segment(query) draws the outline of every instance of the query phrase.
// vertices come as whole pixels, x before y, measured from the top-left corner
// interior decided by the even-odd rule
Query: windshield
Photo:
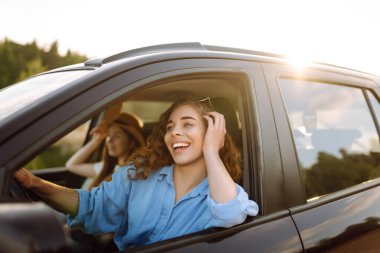
[[[0,121],[5,118],[35,102],[42,97],[60,88],[74,80],[79,78],[83,76],[88,73],[88,70],[77,70],[75,71],[66,71],[46,74],[34,77],[0,90]]]

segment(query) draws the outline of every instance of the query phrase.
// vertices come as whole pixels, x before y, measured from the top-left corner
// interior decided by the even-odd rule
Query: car
[[[295,67],[288,58],[275,54],[232,48],[205,45],[198,43],[175,43],[135,49],[107,57],[87,60],[83,63],[41,73],[0,91],[0,233],[1,246],[7,252],[78,252],[82,242],[66,226],[62,214],[49,207],[31,192],[24,189],[13,178],[14,172],[24,166],[43,179],[71,188],[80,188],[85,179],[69,172],[65,167],[65,161],[91,138],[89,133],[100,121],[110,119],[121,112],[128,112],[139,116],[144,124],[144,136],[148,137],[160,114],[177,99],[189,97],[204,98],[209,97],[214,108],[226,117],[227,129],[242,153],[243,178],[240,183],[252,200],[258,203],[260,210],[258,216],[247,218],[242,224],[227,228],[214,228],[127,250],[127,252],[377,252],[380,247],[380,124],[380,77],[363,72],[313,61],[302,68]],[[104,252],[118,251],[100,236],[92,236],[89,241],[98,250]],[[101,149],[91,156],[92,161],[99,161]]]

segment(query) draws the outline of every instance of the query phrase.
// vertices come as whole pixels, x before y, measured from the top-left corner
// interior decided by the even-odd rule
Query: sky
[[[287,55],[299,61],[313,60],[346,67],[380,75],[380,31],[380,1],[376,0],[217,0],[193,0],[189,1],[171,0],[111,0],[107,1],[93,0],[67,0],[63,1],[43,0],[0,0],[0,40],[7,38],[19,43],[29,43],[36,39],[39,46],[48,48],[52,42],[58,41],[59,49],[63,55],[68,49],[85,55],[90,58],[108,55],[140,47],[169,43],[186,42],[199,42],[207,45],[228,46]]]

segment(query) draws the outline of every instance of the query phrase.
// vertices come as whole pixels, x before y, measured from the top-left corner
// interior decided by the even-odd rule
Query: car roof
[[[236,48],[205,45],[195,42],[189,43],[180,43],[166,44],[146,47],[130,50],[105,57],[96,58],[88,60],[83,63],[64,67],[38,74],[37,76],[57,72],[79,70],[95,70],[83,77],[79,80],[75,80],[65,87],[62,87],[61,94],[59,97],[47,95],[34,108],[30,107],[25,110],[23,120],[26,125],[27,116],[32,117],[34,111],[42,111],[47,108],[44,104],[49,104],[51,100],[58,104],[62,102],[80,91],[88,89],[93,85],[127,70],[150,63],[164,61],[180,59],[202,59],[206,58],[211,59],[226,59],[251,61],[255,61],[261,63],[269,63],[290,64],[289,59],[282,55],[264,52]],[[349,75],[355,75],[367,78],[380,80],[376,76],[362,72],[349,69],[321,63],[311,63],[311,67],[327,71],[338,72]],[[15,129],[8,124],[12,120],[8,119],[0,123],[0,129],[9,128],[13,132]],[[64,90],[65,96],[62,95]]]
[[[208,57],[213,58],[236,59],[270,63],[291,64],[291,60],[285,55],[267,52],[245,49],[229,47],[209,45],[202,44],[198,42],[187,42],[183,43],[171,43],[138,48],[103,57],[98,57],[87,60],[83,63],[64,67],[45,72],[45,73],[78,69],[100,68],[112,63],[119,63],[123,65],[127,62],[132,61],[143,63],[147,60],[151,62],[167,60],[178,58],[201,58]],[[337,72],[348,74],[353,74],[372,79],[380,80],[379,76],[359,70],[321,62],[313,61],[309,63],[309,67],[320,69],[327,71]],[[135,61],[137,57],[139,60]]]
[[[263,56],[277,58],[285,58],[284,56],[277,54],[270,53],[250,50],[235,48],[206,45],[202,45],[202,44],[198,42],[191,42],[189,43],[178,43],[166,44],[144,47],[130,50],[126,51],[113,55],[105,57],[91,59],[85,62],[85,66],[93,66],[97,67],[102,65],[108,63],[119,60],[144,55],[158,54],[179,52],[217,52],[232,53],[245,54],[259,56]]]

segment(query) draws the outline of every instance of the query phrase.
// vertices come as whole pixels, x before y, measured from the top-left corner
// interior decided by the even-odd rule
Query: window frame
[[[329,196],[316,200],[312,203],[307,203],[306,190],[302,176],[292,130],[284,100],[282,96],[279,79],[298,79],[359,88],[368,90],[376,94],[376,98],[380,97],[380,87],[376,80],[370,75],[349,70],[332,68],[328,66],[315,65],[310,65],[301,70],[290,65],[278,63],[262,63],[263,68],[268,85],[269,94],[274,105],[274,112],[280,144],[282,156],[282,161],[284,172],[284,190],[287,196],[294,195],[287,200],[288,207],[294,207],[313,204],[313,206],[339,199],[380,185],[380,178],[375,179],[369,183],[356,186],[329,194]]]
[[[379,98],[375,95],[374,91],[372,91],[368,89],[363,88],[363,92],[370,110],[372,117],[374,120],[375,125],[380,139],[380,124],[379,122],[380,118],[377,117],[377,114],[374,107],[373,102],[370,97],[371,95],[380,105],[380,101]]]
[[[321,88],[323,89],[323,86],[328,87],[328,86],[333,87],[333,86],[340,87],[344,87],[343,89],[347,90],[352,89],[352,91],[356,90],[355,92],[362,94],[360,102],[363,102],[363,110],[366,110],[369,114],[369,122],[371,122],[374,124],[370,127],[374,127],[378,140],[380,135],[376,123],[376,119],[372,109],[367,95],[365,89],[367,88],[358,87],[343,85],[339,85],[333,84],[326,82],[320,82],[312,81],[305,79],[289,79],[281,78],[277,80],[279,81],[279,87],[285,84],[281,84],[281,80],[286,80],[292,82],[301,81],[304,85],[308,85],[309,82],[317,84]],[[321,198],[327,195],[347,189],[357,185],[363,184],[373,179],[368,179],[368,180],[358,183],[352,185],[344,188],[339,189],[335,191],[331,191],[319,196],[308,198],[307,202],[312,202],[313,200]],[[300,165],[301,154],[300,154],[298,149],[295,145],[294,149],[296,150],[297,158],[299,165]],[[292,125],[289,113],[286,105],[285,105],[290,126]],[[296,141],[295,139],[293,126],[292,130],[293,139],[294,145]],[[283,95],[284,104],[286,104],[285,100],[285,96]],[[303,176],[302,179],[305,185],[305,179]],[[301,169],[301,165],[299,168],[301,171],[306,169]],[[368,152],[372,152],[372,150],[368,150]],[[325,149],[320,151],[325,152]],[[293,85],[292,83],[287,85]],[[364,154],[363,152],[358,154]]]

